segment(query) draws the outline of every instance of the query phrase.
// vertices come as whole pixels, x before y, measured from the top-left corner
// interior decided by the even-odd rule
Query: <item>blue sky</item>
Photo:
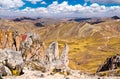
[[[57,3],[60,4],[65,1],[67,1],[69,5],[74,5],[79,4],[84,5],[86,2],[88,6],[94,3],[94,2],[82,0],[41,0],[43,1],[39,0],[41,1],[36,1],[36,3],[31,3],[33,2],[28,0],[27,2],[27,0],[23,0],[23,2],[25,2],[24,6],[23,6],[19,9],[23,9],[27,7],[35,8],[42,7],[47,7],[55,1],[59,2]],[[108,7],[112,6],[120,6],[120,3],[106,3],[96,2],[100,5],[110,6]],[[42,1],[46,2],[44,3],[46,4],[41,4]],[[33,0],[33,1],[34,1],[35,0]]]
[[[110,17],[115,15],[120,16],[120,0],[0,0],[0,16],[18,17],[26,16],[31,17]]]

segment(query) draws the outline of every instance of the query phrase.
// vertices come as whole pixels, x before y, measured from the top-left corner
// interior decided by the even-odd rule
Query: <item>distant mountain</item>
[[[120,19],[120,17],[116,16],[114,16],[110,18],[114,19]]]
[[[19,17],[21,18],[16,18],[11,20],[15,22],[28,21],[29,22],[30,21],[34,23],[35,23],[35,24],[37,27],[43,25],[49,25],[54,24],[62,21],[60,19],[46,18],[37,18],[23,17]]]
[[[55,24],[61,22],[61,20],[60,19],[48,18],[39,18],[35,21],[41,23],[43,25],[50,26],[48,25]]]
[[[104,22],[110,20],[115,20],[120,19],[120,17],[116,16],[112,16],[114,17],[110,17],[100,18],[72,18],[68,19],[68,18],[64,20],[70,21],[81,22],[87,22],[91,24],[96,24]]]
[[[67,21],[73,21],[80,22],[90,20],[93,18],[73,18],[75,19],[71,19]]]
[[[13,19],[13,21],[17,21],[17,22],[25,20],[29,20],[33,21],[36,20],[36,19],[28,17],[20,17],[22,18],[17,18]]]
[[[91,24],[97,24],[103,22],[104,22],[104,20],[100,18],[73,18],[68,20],[69,21],[82,22],[87,22]]]

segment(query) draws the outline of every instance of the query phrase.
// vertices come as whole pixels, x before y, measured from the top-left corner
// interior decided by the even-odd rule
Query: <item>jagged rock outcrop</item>
[[[59,57],[58,42],[52,42],[46,50],[45,52],[45,48],[44,43],[34,42],[33,45],[33,47],[28,49],[29,50],[33,49],[31,50],[33,50],[32,53],[30,50],[28,54],[27,52],[26,55],[26,59],[25,57],[26,61],[25,59],[24,63],[25,61],[24,66],[25,67],[30,70],[39,70],[43,72],[55,73],[60,72],[64,74],[71,73],[72,75],[72,71],[68,66],[69,61],[68,56],[69,48],[67,44],[65,45],[62,51],[62,53],[60,57]]]
[[[109,58],[106,59],[103,65],[100,66],[97,71],[98,72],[106,71],[111,70],[118,69],[116,68],[120,67],[120,55],[117,55],[113,56]]]
[[[7,30],[1,30],[0,32],[4,34],[2,35],[4,36],[0,35],[1,38],[0,41],[2,46],[0,52],[0,61],[3,65],[4,66],[8,67],[12,74],[20,74],[21,71],[24,66],[29,66],[29,70],[30,68],[34,70],[35,68],[39,69],[40,68],[45,70],[43,71],[47,71],[51,72],[55,69],[57,69],[61,71],[68,71],[69,69],[68,65],[69,61],[68,56],[69,48],[67,44],[65,46],[62,51],[62,53],[60,57],[59,56],[58,42],[52,42],[49,46],[47,50],[44,42],[40,42],[39,38],[38,40],[38,35],[33,33],[29,32],[25,34],[21,35],[16,31],[13,31],[9,29]],[[19,70],[17,71],[15,73],[15,70]],[[28,62],[30,63],[27,63]]]
[[[51,63],[59,58],[58,47],[58,43],[56,42],[52,42],[49,47],[46,51],[46,58],[47,62]]]
[[[62,51],[62,53],[60,57],[59,56],[58,43],[56,42],[52,42],[46,52],[46,62],[45,60],[46,69],[48,69],[48,71],[52,71],[65,72],[69,72],[70,69],[69,69],[68,65],[69,61],[68,56],[69,48],[67,44],[65,45]]]
[[[65,74],[63,75],[72,74],[76,74],[76,73],[77,72],[72,70],[68,67],[69,61],[68,55],[69,49],[68,45],[66,43],[62,51],[61,55],[59,55],[59,53],[58,42],[56,41],[51,43],[47,49],[46,48],[45,43],[40,41],[38,38],[37,34],[29,33],[28,33],[21,35],[16,31],[17,32],[8,31],[4,31],[6,32],[5,35],[7,37],[3,40],[2,38],[0,41],[3,45],[0,50],[0,75],[3,76],[8,74],[11,75],[21,75],[23,73],[23,69],[26,68],[28,70],[37,70],[48,73],[55,73],[59,72]],[[5,44],[5,45],[3,44],[5,39],[6,39]],[[81,73],[77,73],[79,76],[80,74]],[[1,42],[2,40],[3,42],[3,43]]]
[[[28,47],[24,48],[23,57],[23,58],[25,61],[34,60],[38,60],[42,62],[44,62],[45,58],[45,51],[44,53],[45,49],[45,46],[43,42],[36,41],[35,40],[33,44],[30,48]]]
[[[64,71],[68,70],[69,68],[68,67],[69,61],[68,56],[69,48],[67,44],[66,44],[63,49],[62,52],[61,56],[60,57],[60,58],[53,62],[53,66],[55,66],[55,69],[60,69]]]
[[[0,30],[0,48],[3,49],[7,48],[12,50],[19,51],[20,51],[21,41],[22,41],[21,38],[20,33],[19,35],[17,31],[10,30],[9,28],[5,30],[3,29]]]

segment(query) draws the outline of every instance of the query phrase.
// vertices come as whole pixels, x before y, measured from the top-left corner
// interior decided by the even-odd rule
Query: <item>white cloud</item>
[[[100,6],[96,3],[95,3],[91,5],[90,6],[90,7],[95,8],[99,7]]]
[[[0,10],[1,15],[6,15],[6,17],[9,13],[9,16],[22,16],[37,17],[108,17],[113,16],[115,15],[120,16],[120,6],[116,6],[106,7],[107,6],[96,4],[98,3],[93,3],[92,5],[88,6],[83,6],[79,4],[77,4],[73,6],[74,5],[69,5],[68,2],[64,1],[64,2],[60,4],[56,1],[55,0],[52,4],[45,8],[45,7],[34,8],[26,7],[25,9],[21,10],[16,10],[11,12],[9,11],[4,10]]]
[[[23,6],[24,4],[25,3],[21,0],[0,0],[0,4],[1,8],[7,9],[14,8],[18,8]]]
[[[120,0],[85,0],[86,2],[90,2],[89,1],[93,3],[97,3],[108,4],[114,4],[112,3],[116,4],[120,4]]]
[[[41,4],[48,4],[44,1],[42,1]]]
[[[36,4],[38,2],[44,1],[42,0],[25,0],[31,2],[32,4]]]

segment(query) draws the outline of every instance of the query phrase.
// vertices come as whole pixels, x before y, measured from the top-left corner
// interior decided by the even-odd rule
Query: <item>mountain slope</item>
[[[48,44],[52,41],[56,40],[59,42],[59,46],[62,50],[64,43],[68,43],[68,44],[70,47],[69,57],[70,59],[70,64],[69,66],[74,69],[77,69],[85,71],[92,73],[95,73],[98,67],[104,62],[107,57],[117,54],[120,54],[120,29],[119,31],[120,25],[120,21],[118,20],[111,20],[109,21],[108,21],[97,24],[92,25],[88,23],[82,22],[83,23],[71,22],[63,23],[59,23],[56,25],[55,25],[48,27],[44,27],[40,29],[39,28],[40,32],[39,32],[46,42]]]

